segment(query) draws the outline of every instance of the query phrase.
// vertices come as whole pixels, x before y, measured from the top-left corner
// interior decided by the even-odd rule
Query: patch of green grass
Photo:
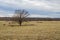
[[[11,23],[10,25],[8,20],[8,22],[6,21],[0,21],[0,40],[60,40],[60,21],[35,21],[25,22],[21,25],[23,26],[19,26],[19,24],[15,23]],[[6,25],[3,25],[4,24]],[[14,26],[11,26],[12,25]]]

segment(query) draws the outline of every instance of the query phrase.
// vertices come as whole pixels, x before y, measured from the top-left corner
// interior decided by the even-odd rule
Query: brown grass
[[[0,21],[0,40],[60,40],[60,21],[35,21],[25,22],[21,25],[23,26],[19,26],[19,24],[15,23],[8,24],[10,23],[5,21]],[[15,26],[13,27],[9,26],[11,25]],[[4,26],[4,24],[5,24],[5,25]],[[16,27],[16,25],[17,25],[17,26]]]

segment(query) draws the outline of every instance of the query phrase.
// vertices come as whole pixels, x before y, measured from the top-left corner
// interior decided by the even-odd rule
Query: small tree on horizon
[[[29,12],[23,9],[24,10],[17,9],[19,10],[15,10],[14,16],[12,17],[14,17],[14,21],[18,22],[21,27],[22,23],[22,21],[23,23],[29,14],[27,13]]]

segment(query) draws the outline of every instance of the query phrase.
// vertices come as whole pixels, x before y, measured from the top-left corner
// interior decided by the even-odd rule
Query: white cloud
[[[7,17],[12,17],[14,15],[12,14],[7,14]]]
[[[17,8],[28,9],[41,10],[49,11],[56,12],[60,12],[60,0],[0,0],[0,5],[2,6],[3,5],[5,7]],[[35,15],[37,14],[33,14],[29,16],[34,17],[56,17],[60,16],[59,14],[46,15],[37,15],[39,14]],[[10,13],[6,11],[1,11],[0,9],[0,16],[12,16],[12,13],[8,14]]]
[[[0,17],[9,17],[13,16],[13,13],[2,10],[0,10]]]
[[[31,14],[27,17],[37,17],[48,18],[60,18],[60,14],[58,13],[54,13],[50,14],[43,15],[37,14]],[[5,12],[7,11],[0,10],[0,17],[12,17],[14,14],[10,12]]]
[[[33,15],[29,15],[29,17],[43,17],[41,18],[50,17],[48,15],[44,15],[32,14]]]
[[[49,16],[52,18],[60,18],[60,14],[50,14]]]
[[[0,17],[6,17],[4,15],[0,15]]]
[[[0,2],[1,2],[7,5],[11,5],[10,6],[19,8],[20,7],[29,9],[30,8],[39,10],[43,10],[56,11],[60,11],[60,0],[49,0],[51,1],[47,0],[0,0]]]

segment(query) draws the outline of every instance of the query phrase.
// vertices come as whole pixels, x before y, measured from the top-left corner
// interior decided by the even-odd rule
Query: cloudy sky
[[[45,17],[56,18],[60,18],[60,0],[0,0],[0,17],[3,17],[8,16],[6,17],[11,16],[13,15],[15,10],[18,9],[26,9],[29,13],[31,18],[32,17]]]

